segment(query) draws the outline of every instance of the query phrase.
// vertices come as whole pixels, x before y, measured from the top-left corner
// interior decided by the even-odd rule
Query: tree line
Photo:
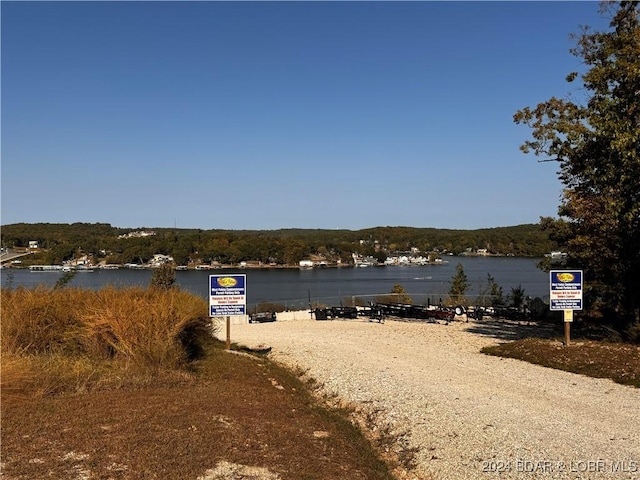
[[[274,230],[216,230],[156,228],[125,229],[102,223],[85,223],[63,224],[38,223],[34,224],[20,223],[2,226],[0,238],[3,247],[28,247],[30,241],[36,241],[43,252],[37,258],[38,263],[57,264],[87,254],[107,263],[146,263],[156,254],[171,255],[177,265],[185,265],[191,262],[234,264],[244,261],[257,261],[264,264],[285,265],[297,265],[302,259],[317,258],[332,262],[340,261],[347,264],[352,262],[352,254],[375,257],[380,261],[397,252],[407,253],[414,249],[422,253],[433,252],[443,255],[450,253],[457,254],[485,249],[491,254],[518,256],[541,257],[557,247],[539,225],[533,224],[472,230],[463,230],[405,227],[379,227],[357,230],[288,229]],[[149,236],[118,238],[135,230],[155,233]]]

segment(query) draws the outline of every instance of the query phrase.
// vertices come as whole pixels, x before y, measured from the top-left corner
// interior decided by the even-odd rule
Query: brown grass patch
[[[499,356],[513,358],[548,367],[598,378],[608,378],[618,383],[635,386],[640,389],[640,347],[630,344],[585,340],[573,341],[567,347],[557,340],[534,338],[529,338],[483,348],[483,353]]]
[[[46,478],[80,478],[82,473],[88,478],[137,479],[196,479],[223,462],[264,468],[284,479],[392,479],[389,469],[377,456],[361,432],[338,412],[321,407],[296,376],[264,358],[230,354],[222,350],[219,341],[208,349],[208,356],[193,365],[197,381],[187,386],[162,381],[148,387],[37,397],[5,396],[2,403],[2,433],[3,479]]]
[[[2,478],[8,480],[43,478],[147,479],[180,480],[191,479],[248,478],[340,480],[344,479],[393,480],[389,465],[382,461],[361,431],[349,421],[345,410],[325,408],[298,376],[263,357],[241,353],[233,355],[210,335],[206,301],[175,289],[106,289],[99,291],[37,289],[2,290],[2,357],[1,394]]]

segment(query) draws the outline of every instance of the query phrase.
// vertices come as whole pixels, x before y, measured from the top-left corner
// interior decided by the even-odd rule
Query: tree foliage
[[[469,286],[468,279],[462,264],[458,263],[456,266],[456,271],[452,279],[450,288],[449,293],[449,298],[452,303],[457,304],[466,304],[465,293]]]
[[[395,302],[403,304],[412,304],[412,299],[406,292],[405,288],[400,284],[396,283],[392,289],[391,293],[395,298]]]
[[[53,288],[55,290],[65,288],[75,277],[77,273],[77,270],[71,270],[64,272],[62,276],[57,280]]]
[[[145,263],[157,253],[171,255],[179,266],[192,261],[207,263],[214,261],[224,264],[236,264],[242,261],[259,261],[265,264],[294,265],[311,255],[319,255],[330,261],[341,260],[344,264],[352,261],[351,253],[370,254],[381,260],[396,251],[406,252],[412,247],[439,255],[445,252],[460,253],[468,249],[489,248],[490,252],[506,255],[540,257],[557,247],[537,225],[531,224],[473,230],[461,230],[403,227],[377,227],[358,231],[344,230],[292,229],[257,231],[200,230],[189,229],[142,228],[138,230],[152,230],[156,235],[138,238],[117,238],[132,230],[113,227],[107,224],[78,223],[74,224],[20,224],[3,225],[0,234],[2,246],[25,247],[34,239],[46,252],[24,259],[38,263],[57,264],[81,254],[88,254],[98,261],[110,263]]]
[[[557,219],[543,219],[543,223],[555,241],[568,253],[568,267],[583,269],[588,298],[621,326],[630,321],[640,321],[640,26],[638,1],[607,2],[601,3],[601,12],[611,19],[608,31],[593,31],[587,27],[573,37],[576,43],[571,53],[582,61],[585,67],[584,72],[571,72],[566,79],[569,83],[578,81],[585,97],[583,102],[553,97],[533,108],[526,107],[515,114],[514,121],[532,128],[532,138],[521,146],[522,151],[559,162],[559,178],[565,187]]]
[[[154,270],[149,284],[151,288],[161,289],[168,290],[174,287],[176,280],[176,274],[174,269],[171,265],[164,263]]]
[[[505,303],[503,289],[497,282],[493,276],[489,273],[487,273],[487,288],[484,295],[488,295],[490,299],[490,306],[496,307],[503,306]]]

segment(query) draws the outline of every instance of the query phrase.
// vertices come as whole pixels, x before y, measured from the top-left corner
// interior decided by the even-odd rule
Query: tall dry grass
[[[32,289],[22,288],[7,290],[1,289],[0,304],[2,318],[0,338],[3,352],[18,354],[71,353],[78,349],[74,338],[69,333],[80,325],[82,313],[89,299],[87,292],[77,289],[53,290],[42,286]]]
[[[183,375],[190,360],[197,357],[210,327],[206,301],[202,298],[177,289],[152,289],[138,288],[118,289],[111,287],[96,291],[75,288],[56,289],[39,287],[32,289],[0,290],[2,363],[1,382],[3,392],[13,393],[28,392],[45,395],[69,390],[73,391],[143,382],[148,383],[151,379],[177,373]]]
[[[150,289],[134,288],[127,290],[123,297],[121,289],[107,288],[94,293],[92,304],[85,306],[82,325],[77,334],[84,351],[94,358],[118,358],[131,363],[152,368],[174,368],[182,366],[190,355],[191,343],[198,331],[202,330],[208,322],[206,302],[202,299],[177,289]]]

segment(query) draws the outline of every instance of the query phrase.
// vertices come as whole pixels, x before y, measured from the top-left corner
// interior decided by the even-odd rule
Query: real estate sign
[[[552,270],[550,273],[550,310],[582,310],[583,290],[583,272],[580,270]]]
[[[210,293],[210,317],[241,315],[246,315],[246,274],[238,274],[236,275],[210,275],[209,279]]]

